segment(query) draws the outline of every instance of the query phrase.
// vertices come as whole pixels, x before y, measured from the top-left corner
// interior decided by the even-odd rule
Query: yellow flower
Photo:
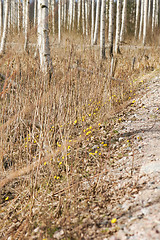
[[[61,143],[60,145],[57,141],[57,146],[60,147],[61,147]]]
[[[77,120],[75,120],[74,123],[75,125],[77,122]]]
[[[104,142],[101,142],[101,144],[104,144]]]
[[[88,135],[92,132],[90,131],[89,131],[85,134]]]
[[[88,115],[91,116],[91,114]]]
[[[70,143],[72,140],[69,140]]]
[[[119,122],[120,121],[123,119],[119,118]]]
[[[6,197],[5,200],[6,201],[10,198],[8,197]]]
[[[99,157],[101,154],[102,153],[99,153]]]
[[[58,175],[57,180],[60,178]]]
[[[58,178],[56,177],[58,176],[54,176],[54,179]]]
[[[44,167],[46,164],[46,162],[44,162]]]
[[[71,146],[68,146],[68,150],[69,150]]]
[[[101,126],[101,123],[98,123],[98,126]]]
[[[89,129],[92,129],[92,126],[90,126]]]
[[[112,224],[116,223],[117,221],[116,217],[115,219],[114,217],[111,221]]]
[[[64,156],[61,158],[64,159]]]
[[[99,152],[97,151],[96,149],[95,154]]]
[[[129,140],[126,141],[129,142]]]
[[[105,147],[108,145],[106,144],[102,145]]]

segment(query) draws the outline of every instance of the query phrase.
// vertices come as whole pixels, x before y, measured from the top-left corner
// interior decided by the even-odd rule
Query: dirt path
[[[108,239],[113,240],[122,240],[126,239],[135,240],[160,240],[160,74],[156,74],[158,75],[149,80],[146,84],[145,89],[141,90],[141,97],[135,99],[134,106],[127,115],[126,121],[122,122],[119,126],[118,129],[123,138],[127,136],[132,140],[133,146],[130,150],[129,157],[124,157],[120,160],[125,166],[133,164],[133,172],[132,181],[138,181],[137,185],[140,190],[136,191],[132,196],[127,199],[122,200],[121,209],[125,212],[118,220],[118,225],[120,229],[116,234]]]

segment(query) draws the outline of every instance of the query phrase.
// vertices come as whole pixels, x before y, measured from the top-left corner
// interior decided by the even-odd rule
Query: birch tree
[[[27,51],[28,51],[28,36],[29,22],[29,9],[30,1],[28,0],[24,0],[26,1],[25,4],[25,9],[26,7],[25,14],[25,39],[24,50]]]
[[[126,27],[126,23],[127,11],[127,0],[124,0],[123,3],[122,18],[122,22],[120,36],[120,42],[123,42],[124,40],[125,31]]]
[[[148,4],[148,0],[144,0],[144,20],[143,35],[143,45],[147,44],[146,43],[146,39],[147,25],[147,16]]]
[[[151,0],[149,0],[148,5],[148,20],[147,18],[148,24],[150,23],[151,11]]]
[[[85,0],[85,18],[86,22],[85,20],[86,24],[86,28],[85,26],[86,32],[86,36],[88,36],[88,2],[89,1]]]
[[[51,4],[52,18],[52,30],[54,36],[55,30],[55,4],[54,0],[51,0]]]
[[[155,26],[157,27],[158,26],[158,22],[159,8],[159,0],[156,0],[156,5],[155,18]]]
[[[141,39],[143,27],[144,13],[144,0],[141,0],[141,10],[140,21],[139,34],[139,39]]]
[[[81,9],[81,0],[78,0],[77,2],[78,8],[77,13],[78,11],[77,16],[77,27],[79,31],[80,29],[80,23]]]
[[[9,8],[10,0],[6,0],[5,5],[5,12],[4,25],[1,41],[0,51],[0,55],[4,54],[5,52],[6,41],[7,37],[8,29],[8,24],[9,12]]]
[[[97,44],[98,36],[99,23],[100,9],[100,0],[97,0],[96,11],[95,27],[94,35],[93,44],[96,45]]]
[[[61,38],[61,0],[58,0],[58,40],[60,44]]]
[[[119,45],[120,37],[120,31],[121,23],[120,18],[121,14],[120,16],[121,8],[121,0],[117,0],[117,7],[116,22],[116,30],[115,45],[115,51],[116,55],[118,53],[120,53]]]
[[[94,5],[95,1],[96,0],[92,0],[91,13],[91,45],[93,45],[94,31],[94,9],[95,3]]]
[[[106,11],[106,0],[102,0],[101,12],[100,25],[100,57],[101,59],[105,59],[105,27]]]
[[[37,25],[37,0],[34,0],[34,29]]]
[[[109,11],[109,30],[108,35],[109,47],[109,51],[111,57],[113,54],[113,31],[114,17],[113,13],[114,5],[114,0],[110,0]]]
[[[82,0],[82,30],[84,36],[85,30],[85,2],[86,1]]]
[[[38,0],[38,43],[40,59],[40,63],[43,73],[48,73],[52,74],[53,69],[50,54],[49,42],[48,29],[48,0]]]
[[[17,23],[18,33],[20,33],[21,23],[21,0],[18,0],[18,4],[17,9],[18,7],[17,11],[18,9],[18,20],[17,18],[18,22]]]
[[[156,0],[153,0],[153,4],[152,13],[152,32],[153,32],[155,25],[155,19],[156,5]]]
[[[2,0],[0,0],[0,37],[2,32],[3,21],[2,8]]]
[[[140,0],[137,0],[136,3],[136,15],[135,28],[135,38],[137,38],[138,34],[138,26],[140,14]]]

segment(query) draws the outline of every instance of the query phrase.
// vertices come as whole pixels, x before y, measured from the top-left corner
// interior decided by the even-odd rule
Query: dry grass
[[[33,58],[35,46],[31,45],[29,56],[23,52],[22,40],[20,45],[9,46],[7,53],[0,61],[0,73],[7,76],[6,84],[1,91],[0,110],[0,149],[1,155],[0,184],[1,188],[0,201],[1,206],[0,215],[0,239],[6,239],[10,236],[14,239],[54,239],[58,233],[60,238],[67,239],[99,239],[112,233],[118,229],[117,225],[111,225],[110,221],[114,216],[119,217],[121,212],[117,213],[115,207],[126,194],[131,194],[134,186],[117,192],[116,187],[118,183],[113,171],[115,161],[114,156],[120,154],[118,149],[114,149],[113,144],[117,139],[117,134],[114,130],[114,125],[119,121],[118,116],[125,107],[131,103],[137,88],[143,84],[141,80],[143,75],[157,68],[159,60],[156,49],[136,48],[132,46],[122,47],[120,56],[114,56],[117,61],[114,77],[110,81],[110,59],[108,58],[103,62],[99,60],[98,48],[90,48],[85,38],[82,42],[78,37],[71,38],[65,36],[61,45],[51,44],[51,50],[55,76],[51,80],[49,85],[47,77],[41,74],[38,60]],[[134,56],[136,61],[133,67]],[[3,79],[0,85],[4,86]]]

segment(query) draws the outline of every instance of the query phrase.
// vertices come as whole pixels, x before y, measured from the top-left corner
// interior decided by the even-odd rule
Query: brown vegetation
[[[104,61],[99,61],[99,47],[90,47],[86,39],[70,38],[66,35],[61,45],[51,44],[51,50],[54,69],[54,76],[49,82],[47,76],[41,74],[38,60],[34,58],[35,45],[30,45],[30,55],[23,52],[23,45],[11,45],[6,55],[0,59],[0,73],[7,78],[0,80],[1,87],[0,100],[0,160],[1,164],[0,173],[0,185],[1,189],[0,198],[1,209],[0,214],[0,239],[6,239],[10,236],[14,239],[46,239],[60,238],[67,239],[97,239],[111,234],[118,229],[117,225],[111,224],[111,219],[121,215],[115,212],[114,207],[125,194],[131,194],[136,185],[115,191],[118,180],[114,176],[112,169],[119,157],[114,148],[114,142],[117,141],[118,134],[114,129],[114,125],[121,120],[125,107],[133,103],[133,99],[137,89],[143,84],[143,75],[157,69],[159,62],[158,50],[154,47],[148,48],[131,46],[121,47],[122,54],[114,57],[113,71],[111,75],[111,65],[109,57]]]

